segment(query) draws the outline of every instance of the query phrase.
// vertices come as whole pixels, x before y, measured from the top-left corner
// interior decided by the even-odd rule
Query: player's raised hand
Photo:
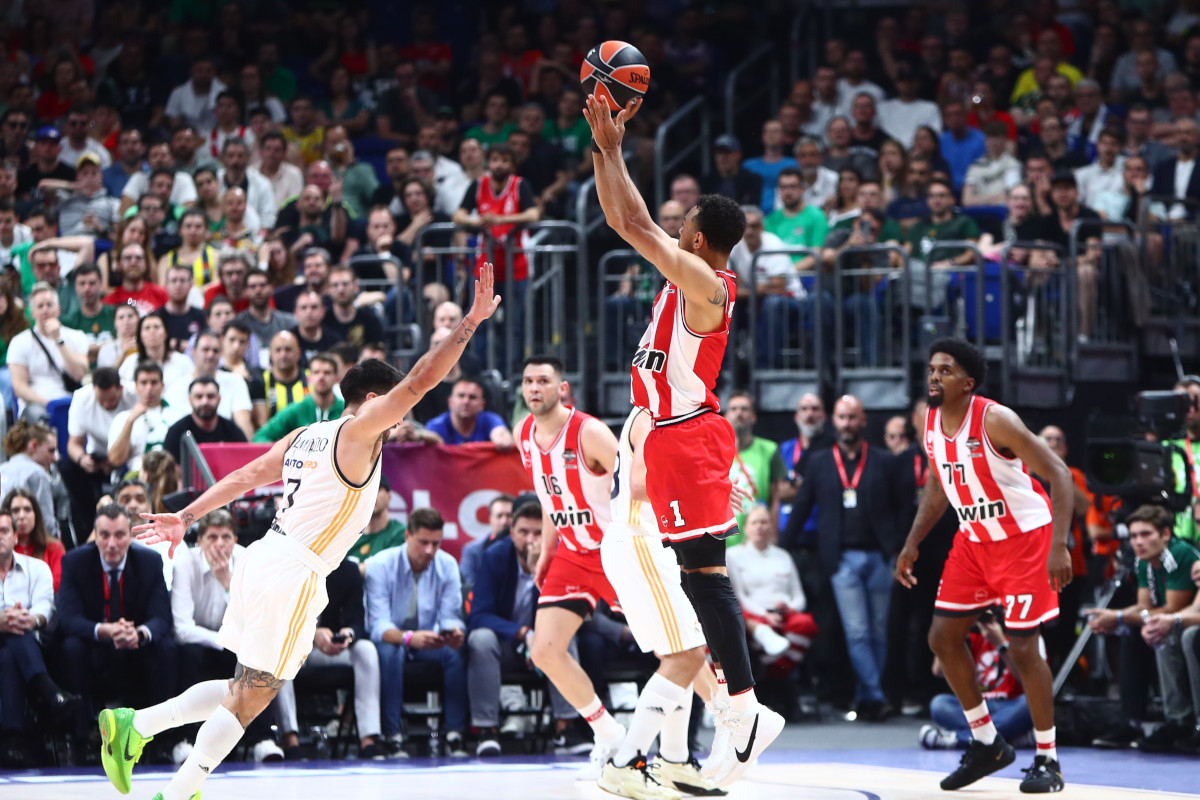
[[[494,292],[494,268],[492,263],[486,262],[481,267],[479,277],[475,280],[474,289],[474,301],[468,316],[477,324],[489,318],[496,311],[500,304],[502,298]]]
[[[913,571],[914,566],[919,554],[918,549],[906,542],[897,559],[894,575],[895,579],[907,588],[912,588],[918,583]]]
[[[1073,577],[1073,572],[1070,553],[1065,545],[1053,547],[1050,554],[1047,565],[1050,584],[1052,589],[1057,592],[1061,592],[1071,581]]]
[[[171,513],[161,514],[152,514],[144,513],[140,516],[150,522],[136,526],[132,530],[137,535],[136,539],[146,545],[152,545],[162,542],[170,542],[168,553],[168,558],[173,558],[173,554],[177,546],[182,542],[187,526],[180,515]]]
[[[611,107],[607,98],[589,94],[585,102],[583,113],[591,128],[596,145],[603,150],[620,149],[625,130],[625,123],[636,115],[642,104],[642,98],[634,98],[614,117],[610,114]]]

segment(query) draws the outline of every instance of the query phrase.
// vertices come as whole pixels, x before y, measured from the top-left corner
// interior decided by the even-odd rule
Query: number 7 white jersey
[[[376,460],[369,477],[364,483],[355,485],[343,476],[335,461],[336,444],[342,426],[353,417],[346,417],[314,423],[301,431],[286,451],[282,475],[284,483],[283,502],[270,529],[308,547],[333,569],[339,566],[350,548],[365,530],[374,508],[381,472],[380,459]]]
[[[636,535],[653,537],[657,540],[660,536],[654,511],[649,501],[638,501],[633,498],[630,484],[635,456],[631,443],[632,427],[639,414],[647,412],[635,407],[629,414],[618,439],[617,461],[614,469],[611,496],[611,514],[613,523],[629,526]]]

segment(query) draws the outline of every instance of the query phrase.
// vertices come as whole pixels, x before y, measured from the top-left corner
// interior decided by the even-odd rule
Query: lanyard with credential
[[[843,488],[843,507],[847,509],[857,508],[857,487],[865,467],[867,456],[868,446],[864,441],[859,462],[852,479],[848,479],[839,445],[833,447],[833,455]]]
[[[735,459],[738,466],[742,473],[750,484],[751,494],[751,498],[758,498],[758,493],[757,486],[752,475],[745,466],[740,456],[740,453],[735,453]]]
[[[104,592],[105,613],[107,622],[113,622],[110,618],[109,607],[111,592],[107,571],[102,571],[102,581]],[[124,618],[124,593],[123,588],[124,570],[121,570],[118,580],[120,591],[120,608],[121,618]]]

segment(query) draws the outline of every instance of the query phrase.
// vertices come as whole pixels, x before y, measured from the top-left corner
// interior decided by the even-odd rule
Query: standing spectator
[[[751,204],[756,205],[762,201],[762,178],[757,174],[743,167],[741,161],[742,155],[740,142],[736,137],[726,134],[716,138],[713,145],[716,173],[706,179],[702,189],[706,193],[720,194],[735,200],[741,205]]]
[[[196,130],[212,130],[217,125],[216,110],[217,97],[228,88],[217,78],[213,60],[205,55],[194,61],[191,67],[189,80],[172,91],[166,104],[165,113],[168,123],[172,126],[187,125]]]
[[[444,524],[440,515],[432,509],[417,509],[410,513],[406,545],[384,551],[366,564],[366,627],[379,652],[382,692],[382,732],[395,755],[403,744],[401,723],[405,665],[407,661],[428,661],[439,665],[443,675],[447,733],[444,740],[450,755],[464,755],[463,736],[466,720],[467,685],[465,660],[460,649],[466,638],[460,614],[462,602],[461,580],[454,558],[440,548]]]
[[[781,494],[786,502],[781,504],[779,516],[779,532],[786,530],[797,488],[797,479],[802,476],[807,461],[814,452],[833,446],[836,440],[833,432],[829,426],[824,404],[818,395],[810,392],[802,395],[797,402],[797,407],[794,417],[798,435],[780,444],[780,455],[788,472],[789,488]],[[806,546],[816,547],[816,518],[810,518],[803,527],[804,536],[811,534],[812,540]]]
[[[21,404],[21,415],[35,419],[45,418],[49,401],[69,396],[87,372],[88,341],[84,333],[61,325],[57,292],[47,284],[38,282],[31,291],[29,308],[34,325],[13,337],[6,355],[15,394]]]
[[[846,395],[834,405],[833,423],[839,440],[834,448],[813,454],[806,467],[784,540],[797,540],[815,505],[818,510],[819,552],[822,565],[831,579],[858,685],[855,696],[859,717],[870,721],[883,720],[891,711],[880,686],[886,655],[886,636],[891,579],[889,565],[898,543],[892,517],[896,504],[896,488],[891,478],[891,454],[871,450],[860,436],[867,420],[859,399]]]
[[[308,394],[299,401],[288,405],[276,414],[252,437],[252,441],[272,443],[278,441],[294,430],[317,422],[340,418],[344,407],[344,401],[334,393],[338,366],[334,358],[327,353],[320,353],[309,359]]]
[[[940,136],[939,142],[941,154],[948,164],[955,192],[961,190],[969,166],[986,153],[985,135],[978,130],[968,127],[966,109],[960,101],[950,100],[942,106],[944,132]]]
[[[139,364],[135,371],[134,380],[137,402],[130,410],[118,413],[114,418],[109,429],[107,454],[109,463],[119,472],[126,466],[130,472],[140,472],[142,459],[146,452],[161,448],[169,428],[166,418],[166,408],[162,402],[164,386],[161,367],[153,362]]]
[[[941,132],[942,122],[941,113],[935,103],[919,98],[918,93],[920,84],[915,71],[909,62],[901,62],[897,64],[895,80],[897,95],[896,99],[883,100],[878,103],[878,116],[881,127],[897,140],[907,149],[911,148],[918,128],[927,125],[936,131]]]
[[[727,399],[724,415],[734,429],[737,445],[734,463],[730,465],[730,479],[733,485],[739,487],[755,502],[767,506],[771,513],[772,520],[777,522],[782,493],[786,491],[787,475],[777,444],[767,439],[754,436],[753,429],[757,421],[752,395],[746,391],[736,391]],[[732,547],[743,539],[743,534],[736,534],[726,539],[726,545]],[[737,515],[738,526],[742,529],[747,517],[747,512]]]
[[[471,600],[471,592],[476,582],[485,552],[494,544],[508,535],[513,516],[514,498],[510,495],[501,493],[495,496],[488,504],[488,535],[474,538],[464,546],[460,554],[460,571],[463,580],[464,596],[469,604]]]
[[[790,168],[797,169],[799,165],[794,158],[785,155],[782,124],[777,119],[770,119],[763,124],[762,133],[763,156],[744,161],[743,168],[760,176],[763,184],[762,197],[759,203],[764,213],[770,213],[775,205],[776,187],[779,175],[783,169]]]
[[[962,206],[990,206],[1003,204],[1008,190],[1021,183],[1021,163],[1007,150],[1007,130],[1003,123],[997,121],[989,123],[984,127],[985,143],[985,153],[967,169],[962,190]]]
[[[1089,207],[1095,207],[1099,199],[1107,193],[1123,192],[1125,188],[1124,168],[1125,158],[1120,154],[1124,141],[1124,136],[1119,129],[1109,128],[1101,132],[1096,140],[1096,160],[1092,163],[1076,170],[1075,174],[1082,204]]]
[[[787,246],[779,237],[765,230],[762,210],[756,205],[742,206],[746,217],[746,228],[743,237],[730,253],[728,268],[739,275],[738,299],[748,299],[751,295],[751,286],[757,293],[761,307],[756,331],[757,363],[762,366],[771,365],[778,367],[782,359],[782,351],[792,334],[799,330],[802,303],[805,293],[789,255],[779,252]],[[632,318],[627,324],[634,327]]]
[[[301,354],[298,339],[289,331],[281,331],[273,336],[270,342],[270,355],[269,368],[263,370],[263,375],[269,418],[290,405],[302,401],[309,391],[307,375],[300,365]]]
[[[253,165],[264,178],[271,184],[276,208],[280,208],[291,198],[299,194],[304,185],[303,175],[300,168],[286,160],[287,141],[281,132],[271,131],[262,137],[259,143],[259,162]]]
[[[227,418],[219,416],[217,412],[221,399],[219,387],[215,378],[204,376],[191,380],[188,393],[191,413],[170,426],[164,439],[163,448],[174,457],[177,463],[181,461],[182,437],[185,432],[191,432],[197,444],[247,441],[245,434],[236,424]]]
[[[361,537],[348,551],[348,558],[358,562],[360,571],[365,575],[367,560],[385,550],[404,546],[406,529],[405,524],[391,516],[389,509],[392,496],[390,482],[386,476],[381,476],[372,515]]]
[[[432,116],[438,104],[436,95],[427,88],[419,84],[416,67],[411,61],[401,61],[394,67],[395,86],[384,93],[380,99],[376,121],[376,134],[381,138],[397,142],[407,147],[412,145],[420,126],[432,122]]]
[[[351,267],[339,264],[330,271],[329,284],[329,296],[332,302],[330,309],[331,313],[325,317],[324,326],[337,341],[361,346],[367,343],[381,341],[386,338],[382,323],[374,311],[369,307],[356,307],[356,300],[360,293],[357,277]]]
[[[302,361],[307,365],[316,354],[328,351],[343,341],[323,324],[327,312],[321,296],[316,291],[306,291],[301,294],[296,302],[294,318],[296,325],[290,330],[298,339],[302,352]],[[285,312],[275,312],[277,318]]]
[[[12,492],[18,492],[40,508],[40,514],[45,520],[45,533],[56,541],[60,538],[60,531],[55,512],[53,482],[49,471],[56,458],[56,438],[53,430],[43,423],[31,423],[20,420],[4,436],[4,447],[7,459],[0,467],[0,481],[6,501],[12,500]],[[23,546],[29,529],[21,518],[16,521]],[[46,541],[34,542],[39,551],[33,554],[43,559]],[[56,586],[58,581],[58,567],[56,557],[52,565]],[[61,543],[57,549],[61,551]]]
[[[908,419],[903,415],[895,415],[885,423],[884,434],[885,445],[893,455],[900,456],[913,445],[913,438]]]
[[[494,412],[485,410],[485,391],[483,385],[474,378],[462,378],[454,384],[449,400],[449,410],[429,421],[426,428],[439,435],[447,445],[457,445],[474,442],[490,442],[503,449],[512,449],[515,444],[511,433],[500,416]]]
[[[72,496],[72,520],[74,531],[83,539],[92,529],[97,501],[101,498],[103,484],[110,478],[114,466],[108,460],[109,436],[113,421],[119,413],[132,408],[137,399],[133,391],[124,389],[117,370],[110,366],[95,370],[91,386],[84,386],[74,392],[68,414],[67,433],[67,452],[59,461],[59,471],[64,485]]]
[[[133,305],[143,317],[164,306],[169,301],[169,296],[163,287],[146,279],[151,265],[147,263],[146,248],[141,244],[130,242],[121,247],[118,254],[118,261],[121,273],[121,284],[104,298],[105,304],[117,306],[128,304]]]

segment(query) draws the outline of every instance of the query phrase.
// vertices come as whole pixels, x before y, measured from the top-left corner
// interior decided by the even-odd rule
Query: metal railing
[[[940,312],[947,327],[944,331],[933,320],[925,319],[920,327],[927,331],[938,330],[939,335],[954,335],[961,338],[974,339],[977,347],[985,351],[988,340],[997,341],[1002,334],[991,325],[993,335],[989,337],[986,259],[974,240],[937,240],[926,253],[923,290],[927,312],[935,316]],[[941,262],[932,256],[940,251],[968,251],[974,256],[970,265],[955,264],[951,255],[945,266],[933,267],[928,265]],[[999,316],[999,298],[995,298],[995,315]],[[922,341],[919,348],[923,353],[926,342]]]
[[[199,494],[205,491],[217,482],[192,433],[188,431],[182,435],[180,455],[181,487],[195,490]]]
[[[623,248],[608,251],[599,259],[595,287],[596,336],[593,343],[600,360],[598,366],[598,408],[603,415],[623,416],[629,408],[631,362],[643,330],[650,320],[654,301],[663,283],[661,275],[634,250]]]
[[[1040,407],[1061,407],[1069,402],[1073,391],[1070,377],[1073,360],[1075,273],[1056,244],[1018,241],[1006,245],[1001,254],[1001,282],[1010,289],[1001,294],[1002,329],[1009,334],[1004,337],[1001,364],[1001,379],[1003,395],[1007,404]],[[1035,266],[1026,263],[1036,251],[1052,253],[1059,257]],[[1021,256],[1022,262],[1014,261],[1014,252]]]
[[[697,96],[680,108],[658,127],[655,134],[654,155],[655,177],[655,208],[660,207],[667,198],[666,183],[667,175],[699,148],[701,156],[700,173],[706,176],[711,168],[711,126],[708,100],[702,96]],[[699,118],[700,136],[675,149],[673,155],[667,157],[668,136],[683,123],[693,117]]]
[[[775,47],[770,43],[764,43],[730,71],[726,79],[724,90],[724,130],[726,134],[735,134],[735,120],[739,112],[759,101],[765,94],[769,99],[769,109],[773,110],[779,106],[779,65]],[[768,74],[765,81],[760,80],[751,88],[743,87],[739,93],[739,80],[748,73],[750,69],[760,66],[765,60],[768,65]]]

